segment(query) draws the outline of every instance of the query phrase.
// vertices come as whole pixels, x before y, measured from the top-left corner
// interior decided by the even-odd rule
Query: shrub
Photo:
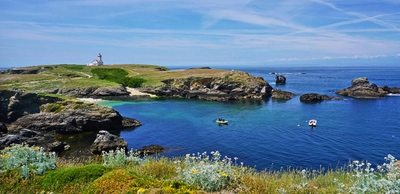
[[[107,166],[116,167],[125,165],[129,163],[140,164],[141,164],[147,160],[145,158],[141,158],[139,153],[135,152],[132,149],[127,155],[124,148],[120,148],[122,149],[112,150],[111,150],[108,152],[102,151],[103,162],[104,160],[103,165]]]
[[[356,179],[354,183],[350,188],[346,188],[344,184],[339,182],[335,180],[340,186],[339,191],[347,193],[400,193],[400,174],[399,167],[395,163],[397,160],[390,154],[384,159],[390,163],[385,163],[382,165],[378,165],[376,169],[372,168],[370,163],[366,163],[357,161],[353,161],[350,165],[354,172],[355,173],[350,176],[354,176]]]
[[[220,191],[225,188],[229,186],[234,180],[234,174],[232,168],[233,165],[231,159],[227,157],[221,160],[221,154],[217,151],[215,152],[211,152],[212,158],[209,157],[206,152],[202,153],[203,154],[198,153],[197,156],[193,154],[192,156],[188,154],[186,156],[184,162],[185,167],[182,170],[179,166],[177,170],[178,171],[179,177],[185,181],[189,184],[193,184],[199,186],[201,190],[212,191]]]
[[[61,64],[57,66],[54,67],[62,67],[69,70],[74,70],[76,71],[83,70],[84,65],[80,65],[68,64]]]
[[[118,68],[96,68],[91,70],[91,73],[95,74],[100,79],[102,79],[118,83],[124,86],[133,87],[137,87],[141,86],[141,84],[147,81],[141,78],[130,77],[126,77],[128,74],[128,72],[122,69]]]
[[[35,147],[30,147],[25,144],[14,144],[11,146],[6,148],[0,152],[0,174],[5,172],[9,170],[18,170],[19,174],[25,179],[29,178],[30,173],[41,175],[46,171],[50,169],[56,169],[56,153],[48,153],[44,152],[43,148]]]

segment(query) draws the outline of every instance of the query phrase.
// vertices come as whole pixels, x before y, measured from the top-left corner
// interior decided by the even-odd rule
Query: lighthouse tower
[[[92,63],[87,64],[87,66],[102,66],[103,65],[102,56],[100,52],[98,55],[98,58],[93,60]]]
[[[98,55],[97,64],[98,66],[102,66],[103,65],[102,56],[100,52]]]

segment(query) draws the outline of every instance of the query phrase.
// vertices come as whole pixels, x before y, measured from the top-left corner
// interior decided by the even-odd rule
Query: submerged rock
[[[324,94],[320,95],[322,94],[312,93],[306,93],[308,94],[304,94],[300,96],[300,101],[309,101],[316,102],[326,100],[343,100],[343,98],[339,98],[330,96]]]
[[[141,155],[150,155],[162,153],[165,149],[163,146],[157,145],[152,145],[154,144],[146,146],[145,146],[138,150],[137,150],[140,154]]]

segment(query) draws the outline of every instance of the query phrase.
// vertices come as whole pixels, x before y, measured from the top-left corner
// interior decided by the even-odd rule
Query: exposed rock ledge
[[[288,100],[292,99],[292,98],[297,95],[295,94],[287,91],[283,91],[278,88],[276,88],[276,89],[272,91],[272,97],[273,99]]]
[[[85,132],[89,131],[112,130],[117,130],[125,128],[133,128],[141,125],[140,122],[132,118],[125,118],[112,108],[107,107],[103,107],[97,104],[89,103],[78,101],[63,100],[57,98],[28,93],[24,94],[18,93],[13,93],[9,91],[0,91],[0,111],[1,113],[0,122],[8,123],[8,130],[2,130],[3,135],[0,138],[0,148],[10,145],[12,143],[27,143],[30,145],[39,145],[45,147],[46,150],[53,150],[60,151],[65,150],[68,146],[61,142],[56,141],[55,134],[65,134]],[[11,115],[15,115],[12,117],[7,117]]]
[[[400,89],[395,87],[394,88],[390,88],[387,86],[379,87],[375,84],[369,82],[368,78],[364,77],[360,78],[357,78],[352,80],[351,84],[353,84],[349,87],[335,92],[335,93],[340,95],[353,97],[356,98],[380,98],[385,97],[388,93],[392,93],[396,94],[400,93]]]
[[[226,77],[193,77],[177,79],[172,79],[164,80],[162,85],[156,87],[138,88],[142,92],[153,94],[158,96],[173,97],[197,98],[200,99],[214,101],[219,101],[236,100],[249,98],[254,99],[260,99],[271,96],[272,88],[261,76],[256,78],[247,73],[238,71],[227,72]],[[242,80],[238,80],[238,78],[242,78]]]

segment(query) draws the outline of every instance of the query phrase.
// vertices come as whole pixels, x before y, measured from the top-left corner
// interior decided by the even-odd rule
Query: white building
[[[102,66],[103,65],[102,56],[100,52],[98,55],[98,58],[93,60],[92,63],[87,64],[87,66]]]

